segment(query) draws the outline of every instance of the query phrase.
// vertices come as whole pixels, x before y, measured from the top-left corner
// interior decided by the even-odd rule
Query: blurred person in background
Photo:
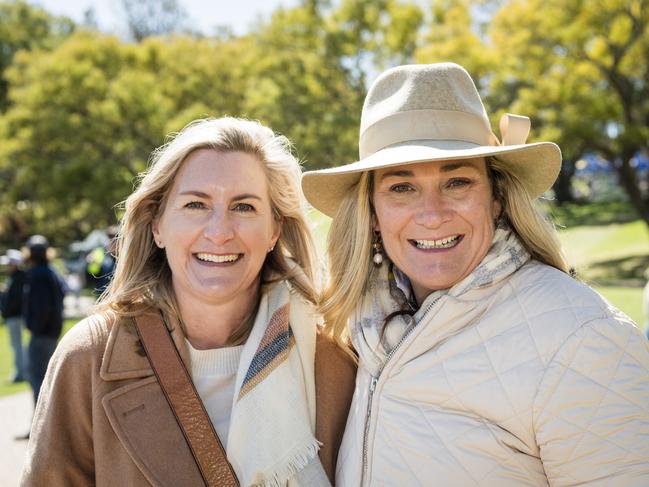
[[[500,120],[501,140],[495,134],[470,74],[454,63],[399,66],[380,75],[368,92],[361,117],[360,161],[343,166],[304,174],[302,187],[313,206],[334,218],[328,239],[330,279],[322,310],[331,333],[340,339],[350,335],[359,358],[356,388],[339,457],[336,483],[346,486],[482,485],[487,486],[554,485],[649,486],[649,344],[635,324],[584,284],[571,277],[555,229],[535,206],[535,200],[553,185],[561,167],[561,152],[552,142],[525,143],[531,126],[529,118],[507,114]]]
[[[204,449],[192,449],[179,419],[162,388],[157,363],[149,353],[164,349],[141,338],[142,328],[154,328],[173,342],[173,353],[162,352],[167,371],[188,374],[228,459],[214,457],[221,448],[209,452],[217,466],[231,466],[241,485],[326,486],[333,479],[338,447],[343,432],[355,377],[354,363],[335,343],[318,333],[320,318],[315,309],[318,298],[314,249],[300,184],[300,168],[287,139],[256,122],[232,118],[194,121],[153,155],[152,163],[127,201],[117,241],[117,263],[114,276],[95,313],[67,332],[54,356],[34,420],[33,432],[21,486],[114,485],[203,485],[203,471],[193,456]]]
[[[112,226],[106,230],[106,234],[109,240],[105,246],[95,248],[86,256],[87,264],[86,270],[88,275],[92,278],[94,295],[98,297],[106,290],[113,276],[116,264],[115,251],[117,228]]]
[[[9,275],[7,289],[2,298],[1,308],[2,316],[9,330],[10,340],[14,358],[14,375],[10,379],[12,383],[23,382],[26,378],[26,374],[22,338],[24,323],[22,314],[23,289],[25,278],[25,271],[21,268],[23,261],[22,253],[18,250],[14,249],[9,249],[6,254],[0,258],[0,264],[6,265],[9,271]]]
[[[28,377],[33,393],[34,405],[38,403],[41,387],[51,358],[57,345],[57,341],[61,333],[63,324],[63,301],[65,293],[65,289],[62,278],[51,268],[48,257],[49,241],[41,235],[34,235],[27,240],[29,270],[27,271],[23,293],[23,315],[26,327],[32,333],[27,349]]]

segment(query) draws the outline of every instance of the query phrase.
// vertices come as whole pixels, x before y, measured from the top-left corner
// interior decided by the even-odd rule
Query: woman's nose
[[[203,233],[206,238],[217,244],[221,244],[226,242],[233,238],[234,232],[232,222],[227,212],[223,210],[215,210],[210,213],[208,220],[206,221]]]
[[[420,205],[415,214],[415,223],[423,226],[427,228],[438,228],[443,224],[451,219],[452,212],[447,202],[442,195],[434,191],[424,193],[420,201]]]

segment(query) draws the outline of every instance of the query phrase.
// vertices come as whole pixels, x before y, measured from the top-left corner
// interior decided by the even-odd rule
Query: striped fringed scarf
[[[252,390],[278,366],[282,364],[287,358],[290,350],[294,344],[294,337],[289,322],[289,304],[287,303],[274,312],[254,356],[239,392],[239,400]]]
[[[307,304],[287,287],[285,281],[273,284],[262,296],[256,320],[241,357],[227,442],[227,455],[235,470],[242,486],[330,485],[317,456],[319,444],[315,437],[315,387],[313,375],[316,325],[317,318]]]

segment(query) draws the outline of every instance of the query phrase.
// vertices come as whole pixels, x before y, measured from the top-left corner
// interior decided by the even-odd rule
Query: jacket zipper
[[[367,443],[370,424],[371,410],[374,392],[378,381],[381,374],[390,360],[396,352],[421,321],[423,320],[430,310],[441,298],[440,296],[428,305],[421,319],[413,326],[408,331],[400,340],[395,347],[391,350],[376,376],[371,376],[370,388],[369,389],[367,410],[363,440],[362,470],[361,479],[361,486],[364,485],[367,467],[368,446]]]
[[[365,420],[365,426],[363,440],[362,471],[361,482],[360,486],[364,485],[364,478],[366,473],[367,463],[367,443],[370,424],[371,408],[374,391],[378,380],[378,375],[375,377],[371,375],[371,379],[368,397],[367,414]]]

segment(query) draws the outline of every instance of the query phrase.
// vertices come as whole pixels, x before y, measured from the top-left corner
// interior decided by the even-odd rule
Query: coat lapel
[[[148,377],[153,375],[153,371],[140,343],[135,328],[130,319],[124,319],[111,328],[108,339],[100,370],[100,377],[106,381],[114,381],[139,378]]]
[[[153,371],[139,339],[134,325],[131,319],[123,319],[112,327],[109,335],[100,370],[100,377],[106,381],[112,381],[148,377],[153,375]],[[179,351],[181,358],[187,367],[190,368],[189,356],[183,332],[178,326],[171,330],[172,338],[176,347]]]
[[[106,381],[123,381],[124,385],[119,386],[103,397],[102,404],[115,434],[142,473],[153,486],[203,485],[203,481],[190,450],[154,374],[147,357],[145,356],[134,327],[130,320],[125,320],[112,328],[109,336],[100,371],[101,378]],[[172,337],[187,365],[187,351],[181,330],[172,330]]]

